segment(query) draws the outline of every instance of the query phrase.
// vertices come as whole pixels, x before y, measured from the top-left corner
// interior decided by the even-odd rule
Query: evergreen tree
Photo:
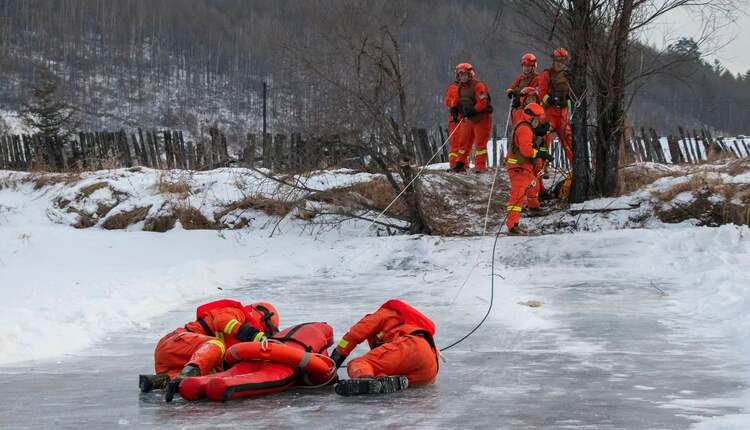
[[[55,140],[61,144],[67,141],[74,131],[76,125],[73,118],[74,110],[58,97],[57,93],[58,85],[53,74],[47,68],[39,68],[37,81],[31,84],[31,97],[24,105],[22,112],[24,122],[39,133],[43,138]]]

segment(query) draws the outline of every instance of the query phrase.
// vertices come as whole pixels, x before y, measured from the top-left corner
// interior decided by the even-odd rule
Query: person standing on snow
[[[368,394],[390,393],[402,390],[411,385],[428,384],[433,382],[438,372],[438,351],[434,341],[435,327],[432,321],[411,306],[400,300],[392,299],[383,304],[376,312],[365,316],[345,334],[331,355],[338,368],[357,345],[367,340],[371,349],[368,353],[349,362],[347,368],[350,379],[338,382],[335,387],[336,393],[345,396]]]
[[[449,147],[449,169],[452,171],[461,171],[465,170],[465,152],[459,139],[459,135],[455,130],[459,123],[460,112],[459,91],[459,67],[469,65],[465,63],[461,63],[455,69],[455,81],[448,86],[444,99],[445,106],[449,109],[448,125]],[[461,169],[457,169],[457,164],[461,159]]]
[[[535,184],[529,191],[529,201],[532,202],[527,208],[534,211],[541,209],[535,203],[540,200],[540,197],[544,190],[544,186],[540,172],[545,171],[547,163],[545,159],[538,157],[534,159],[534,174],[536,179]],[[532,103],[539,103],[539,93],[536,87],[526,87],[521,90],[519,98],[521,108],[513,110],[511,122],[514,127],[519,123],[524,120],[524,113],[523,108]],[[547,151],[547,137],[551,130],[549,123],[543,121],[539,128],[540,134],[546,126],[547,134],[545,135],[535,134],[533,148],[538,150]]]
[[[521,100],[522,96],[522,91],[528,87],[537,88],[539,87],[540,76],[537,72],[537,60],[534,54],[530,53],[526,53],[522,57],[520,62],[522,67],[522,72],[511,84],[506,91],[507,97],[513,100],[512,106],[514,110],[514,113],[519,109],[523,107]]]
[[[506,164],[511,184],[511,190],[507,207],[506,225],[510,235],[523,235],[527,232],[519,226],[521,213],[525,206],[534,209],[540,208],[538,199],[530,197],[531,191],[539,180],[534,171],[534,159],[539,158],[551,161],[552,157],[545,149],[534,149],[534,142],[535,136],[543,136],[547,134],[548,126],[543,122],[544,110],[539,104],[531,103],[524,108],[522,121],[515,125],[511,141],[506,158]]]
[[[553,67],[545,69],[539,82],[539,91],[546,117],[561,143],[567,159],[572,162],[572,133],[568,118],[568,113],[570,105],[570,88],[566,68],[569,57],[568,51],[564,48],[557,48],[552,52]],[[551,147],[552,135],[547,136],[547,146]]]
[[[244,307],[240,302],[225,299],[207,303],[197,308],[195,321],[190,322],[161,338],[156,347],[154,354],[156,375],[139,375],[139,385],[142,392],[148,392],[154,389],[167,388],[166,400],[170,401],[179,388],[179,382],[185,377],[205,375],[223,368],[223,358],[227,348],[239,342],[259,341],[278,332],[279,314],[271,304],[259,302]]]
[[[449,153],[449,161],[455,159],[455,162],[451,162],[452,170],[458,172],[464,172],[468,164],[468,157],[473,145],[476,146],[475,162],[475,173],[484,173],[487,168],[487,142],[491,133],[492,123],[492,111],[491,98],[486,85],[477,79],[472,65],[468,63],[462,63],[455,67],[456,81],[448,88],[445,99],[446,106],[450,108],[451,118],[456,125],[462,119],[461,125],[455,133],[458,137],[454,142],[452,138]]]

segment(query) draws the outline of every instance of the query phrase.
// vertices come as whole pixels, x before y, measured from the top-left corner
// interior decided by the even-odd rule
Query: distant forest
[[[337,0],[128,0],[0,0],[0,109],[19,111],[43,65],[58,78],[60,96],[76,109],[86,130],[140,126],[182,127],[196,134],[216,123],[232,133],[260,132],[263,82],[268,84],[270,132],[321,131],[320,125],[337,119],[337,114],[347,109],[319,83],[321,77],[307,72],[297,52],[315,53],[317,41],[338,37],[338,27],[349,24],[347,13],[358,14],[370,7],[368,2]],[[452,80],[455,63],[472,62],[480,78],[489,85],[496,111],[496,123],[504,122],[508,102],[502,92],[520,71],[519,58],[526,50],[537,54],[541,69],[549,65],[549,53],[556,46],[527,41],[528,28],[519,28],[518,13],[532,13],[512,2],[472,0],[412,0],[404,2],[373,2],[373,19],[396,7],[404,18],[399,36],[409,93],[414,101],[412,121],[419,126],[434,127],[445,122],[447,115],[441,101],[446,87]],[[688,60],[664,69],[639,84],[628,115],[629,126],[650,127],[673,133],[678,125],[693,127],[705,126],[726,133],[750,133],[750,72],[735,76],[718,63],[708,64],[701,58],[701,47],[684,38],[670,47],[671,53]],[[319,59],[338,65],[337,53],[320,49]]]

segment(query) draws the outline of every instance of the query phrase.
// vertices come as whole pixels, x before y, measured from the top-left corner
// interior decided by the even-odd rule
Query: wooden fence
[[[129,134],[122,130],[118,132],[80,132],[64,142],[54,137],[48,138],[38,135],[10,135],[0,136],[0,168],[5,169],[22,170],[45,169],[55,171],[64,171],[69,169],[92,170],[107,168],[129,167],[137,165],[156,168],[171,169],[175,168],[201,170],[225,164],[230,160],[225,137],[216,130],[211,130],[209,140],[195,144],[191,140],[186,143],[182,131],[146,131],[140,129]]]
[[[0,135],[0,169],[25,170],[43,169],[57,171],[72,169],[87,170],[139,166],[163,169],[207,170],[239,162],[243,165],[268,168],[276,172],[296,172],[331,167],[360,168],[369,161],[366,154],[334,136],[303,139],[300,134],[267,134],[262,138],[253,134],[247,134],[244,141],[234,145],[242,148],[237,156],[230,154],[226,136],[216,128],[210,129],[208,135],[197,142],[185,139],[182,131],[164,130],[144,130],[140,128],[132,132],[80,132],[64,143],[37,135]],[[742,138],[715,138],[706,130],[689,130],[679,127],[678,134],[660,138],[654,129],[628,130],[623,147],[623,162],[696,163],[707,160],[715,154],[741,158],[750,156],[750,145]],[[429,130],[416,128],[407,137],[407,143],[417,164],[448,162],[448,130],[442,127]],[[494,127],[491,139],[488,143],[489,166],[501,165],[507,151],[507,140],[498,136],[498,129]],[[553,166],[567,169],[569,165],[559,144],[552,145]]]
[[[653,129],[646,130],[641,128],[639,134],[636,130],[630,129],[630,138],[626,140],[624,148],[627,161],[635,162],[646,161],[662,163],[680,164],[687,163],[695,164],[709,159],[714,156],[729,156],[737,158],[750,157],[750,146],[743,136],[734,138],[718,137],[714,138],[708,130],[703,129],[699,131],[695,129],[689,130],[679,126],[678,134],[660,138],[657,132]]]

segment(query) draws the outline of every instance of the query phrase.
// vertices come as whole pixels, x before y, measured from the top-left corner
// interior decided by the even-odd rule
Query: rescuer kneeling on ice
[[[438,371],[438,352],[434,342],[435,326],[431,320],[409,305],[399,300],[393,299],[383,304],[376,312],[365,316],[345,334],[331,355],[338,368],[354,348],[367,339],[371,349],[368,353],[349,362],[347,368],[350,379],[340,381],[335,387],[336,393],[346,396],[366,394],[391,393],[405,389],[409,385],[415,385],[433,383]]]

